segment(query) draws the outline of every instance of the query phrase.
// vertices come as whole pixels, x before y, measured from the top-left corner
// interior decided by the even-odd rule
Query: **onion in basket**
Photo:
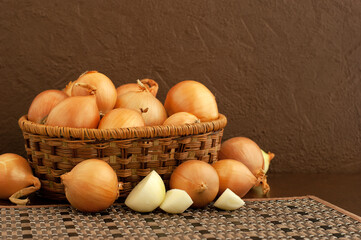
[[[122,189],[122,184],[118,183],[118,179],[116,174],[112,167],[104,161],[96,159],[89,159],[78,164],[69,172],[62,175],[61,180],[65,187],[65,194],[67,199],[74,208],[84,212],[96,212],[104,210],[111,206],[118,197],[120,192],[118,191]]]
[[[141,114],[135,110],[123,108],[116,108],[118,109],[114,109],[106,114],[100,121],[98,128],[101,129],[122,128],[136,127],[140,127],[145,125],[144,120]]]
[[[80,76],[75,82],[75,83],[72,87],[72,96],[85,96],[90,94],[85,88],[78,87],[76,83],[83,83],[92,86],[97,89],[96,100],[99,110],[102,114],[106,114],[108,112],[113,109],[116,101],[117,95],[116,89],[112,81],[105,75],[96,71],[87,71]]]
[[[57,105],[52,110],[49,114],[46,121],[46,125],[63,127],[84,128],[97,128],[100,118],[99,111],[96,102],[95,89],[91,89],[91,87],[87,85],[80,85],[87,88],[91,95],[85,96],[68,97]],[[77,85],[78,83],[74,84]]]
[[[141,90],[141,88],[138,83],[127,83],[129,84],[124,84],[120,86],[116,89],[117,91],[117,95],[118,97],[122,95],[131,91],[137,91]],[[148,88],[149,92],[152,93],[153,96],[156,97],[158,90],[159,87],[157,82],[151,79],[143,79],[139,81],[144,84],[144,86]]]
[[[41,185],[39,179],[33,176],[32,171],[26,159],[16,154],[10,153],[7,153],[0,155],[0,199],[8,199],[12,202],[19,205],[24,205],[28,203],[28,199],[19,199],[19,198],[30,194],[40,189]]]
[[[174,125],[174,126],[178,125],[191,124],[195,123],[199,123],[200,121],[196,116],[190,113],[184,112],[179,112],[174,114],[169,117],[164,121],[163,125]]]
[[[210,121],[217,119],[219,115],[218,109],[215,97],[209,89],[201,83],[191,80],[187,80],[179,83],[172,87],[167,94],[166,99],[164,105],[168,115],[172,115],[178,112],[186,112],[194,114],[197,117],[203,122]]]
[[[147,87],[145,86],[138,80],[138,84],[141,86],[141,90],[134,92],[132,91],[119,96],[118,97],[116,103],[115,108],[124,108],[133,109],[140,112],[145,121],[145,125],[148,126],[162,125],[167,118],[167,114],[164,107],[160,101],[150,93]]]
[[[46,90],[37,95],[33,100],[30,106],[28,113],[28,120],[29,120],[36,123],[43,123],[44,120],[51,110],[60,102],[68,97],[68,95],[62,91],[58,90]]]

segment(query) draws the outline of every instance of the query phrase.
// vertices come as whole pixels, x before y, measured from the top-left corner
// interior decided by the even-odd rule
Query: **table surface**
[[[299,173],[275,174],[269,173],[268,180],[271,190],[265,197],[259,191],[252,190],[243,198],[253,198],[288,197],[311,195],[316,196],[333,204],[357,215],[361,216],[361,174],[313,174]],[[57,204],[58,202],[41,198],[33,194],[30,198],[30,205]],[[0,200],[0,205],[11,205],[10,201],[4,200]]]

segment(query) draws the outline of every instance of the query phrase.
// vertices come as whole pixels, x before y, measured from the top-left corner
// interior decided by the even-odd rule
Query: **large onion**
[[[217,173],[213,167],[209,164],[205,162],[198,160],[188,160],[177,167],[173,172],[170,179],[170,189],[178,189],[185,190],[192,199],[193,201],[193,207],[203,207],[207,206],[210,202],[214,200],[217,194],[219,187],[219,179]]]
[[[162,125],[167,118],[167,114],[164,107],[160,101],[150,93],[146,87],[139,82],[138,82],[143,88],[142,90],[134,92],[134,91],[129,92],[122,95],[118,96],[116,103],[115,108],[126,108],[135,110],[141,112],[145,122],[145,125],[148,126]]]
[[[78,164],[69,172],[61,176],[62,183],[64,184],[66,197],[72,206],[80,211],[89,212],[96,212],[104,210],[111,206],[118,197],[119,195],[119,190],[122,189],[122,184],[118,182],[117,175],[111,166],[102,160],[94,159],[89,159]]]
[[[90,95],[88,96],[84,96],[70,97],[64,100],[57,105],[50,113],[46,121],[46,125],[55,126],[65,127],[82,128],[97,128],[100,118],[99,111],[96,103],[96,99],[95,95]]]
[[[44,120],[51,110],[59,103],[63,100],[68,97],[67,94],[62,91],[58,90],[46,90],[37,95],[33,100],[30,106],[28,113],[28,120],[32,121],[36,123],[43,123]]]
[[[221,148],[219,152],[219,160],[226,159],[233,159],[241,162],[246,165],[255,176],[261,171],[263,171],[264,160],[262,152],[258,145],[250,139],[245,137],[234,137],[222,143]]]
[[[100,129],[122,128],[135,127],[140,127],[145,125],[144,120],[140,113],[134,110],[130,109],[120,108],[116,108],[118,109],[114,109],[106,114],[101,120],[98,127]]]
[[[169,91],[166,97],[165,103],[164,105],[168,115],[172,115],[178,112],[186,112],[194,114],[196,116],[203,122],[209,121],[217,119],[219,115],[216,101],[215,97],[209,89],[201,83],[191,80],[187,80],[179,83],[172,87]]]
[[[117,91],[117,95],[119,98],[119,96],[131,91],[137,91],[141,90],[141,88],[138,83],[127,83],[129,84],[124,84],[120,86],[116,89]],[[144,85],[144,86],[148,88],[149,92],[153,94],[152,95],[156,97],[158,90],[158,83],[155,81],[151,79],[143,79],[139,81]]]
[[[72,96],[84,96],[89,95],[89,92],[75,83],[84,83],[89,85],[97,89],[96,100],[98,107],[99,111],[103,114],[105,114],[114,108],[117,96],[117,92],[115,87],[112,81],[105,75],[96,71],[87,71],[80,76],[72,87]]]
[[[32,171],[27,161],[22,157],[16,154],[10,153],[7,153],[0,155],[0,199],[8,199],[15,204],[24,205],[30,200],[26,199],[19,199],[19,198],[30,194],[40,189],[41,185],[39,179],[33,176]]]
[[[251,171],[242,163],[238,161],[231,159],[225,159],[216,162],[211,165],[216,169],[219,179],[219,190],[218,195],[220,195],[228,188],[238,195],[239,197],[243,197],[253,186],[261,185],[259,184],[264,183],[263,179],[264,175],[257,178],[253,175]],[[266,192],[270,191],[268,185],[264,185],[264,191]]]

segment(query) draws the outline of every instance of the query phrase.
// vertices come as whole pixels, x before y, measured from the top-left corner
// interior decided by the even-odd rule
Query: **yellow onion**
[[[26,199],[18,199],[21,197],[26,196],[40,189],[41,185],[39,179],[33,176],[32,171],[26,159],[16,154],[10,153],[7,153],[0,155],[0,199],[8,199],[12,202],[19,205],[25,205],[30,200]]]
[[[211,164],[217,172],[219,179],[219,190],[218,195],[220,195],[228,188],[240,197],[242,198],[253,186],[257,186],[263,184],[264,188],[264,192],[269,192],[269,187],[264,180],[264,175],[257,178],[253,175],[251,171],[243,163],[236,160],[230,159],[224,159]]]
[[[145,125],[148,126],[162,125],[167,118],[167,114],[163,105],[157,98],[153,96],[143,84],[138,81],[138,83],[142,88],[142,90],[129,92],[122,95],[118,96],[116,103],[115,108],[126,108],[135,110],[140,112],[145,121]]]
[[[28,120],[29,120],[36,123],[43,123],[44,120],[51,110],[59,103],[63,100],[68,97],[63,91],[57,90],[46,90],[37,95],[33,100],[30,106],[28,113]]]
[[[135,110],[123,108],[117,108],[109,112],[100,120],[98,128],[101,129],[121,128],[136,127],[140,127],[145,125],[144,120],[141,114]]]
[[[96,100],[98,107],[99,111],[103,114],[105,114],[114,108],[115,103],[117,98],[117,92],[115,87],[112,81],[105,75],[96,71],[87,71],[78,78],[75,83],[84,83],[89,85],[97,89]],[[74,84],[72,88],[72,96],[84,96],[89,95],[89,92],[85,89],[76,84]]]
[[[190,113],[184,112],[179,112],[174,114],[169,117],[164,121],[163,125],[181,125],[188,124],[199,123],[200,121],[196,116]]]
[[[140,87],[138,83],[127,83],[129,84],[124,84],[120,86],[116,89],[117,91],[117,95],[119,98],[119,96],[131,91],[138,91],[142,89],[141,86]],[[144,84],[144,86],[148,88],[149,92],[153,94],[152,95],[156,97],[158,90],[159,87],[157,82],[151,79],[143,79],[139,81]]]
[[[118,179],[116,174],[112,167],[107,163],[101,160],[95,159],[89,159],[78,164],[69,172],[61,175],[61,180],[64,185],[66,198],[74,208],[84,212],[96,212],[104,210],[111,206],[118,197],[119,195],[119,190],[122,189],[122,184],[118,183]]]
[[[217,195],[219,188],[219,179],[217,173],[213,167],[209,164],[205,162],[198,160],[188,160],[177,167],[173,172],[171,176],[169,184],[171,189],[180,189],[186,191],[192,199],[193,203],[192,207],[203,207],[207,206],[210,202],[214,200]]]
[[[222,143],[221,148],[219,152],[219,160],[226,159],[233,159],[241,162],[246,165],[255,176],[261,171],[263,171],[264,160],[262,152],[258,145],[252,140],[248,138],[244,137],[234,137]]]
[[[203,122],[209,121],[217,119],[219,115],[216,101],[215,97],[209,89],[201,83],[191,80],[186,80],[179,83],[172,87],[167,94],[164,106],[167,112],[170,116],[178,112],[186,112],[194,114],[196,116]]]
[[[97,128],[98,124],[100,120],[100,116],[96,101],[95,89],[88,89],[91,95],[86,96],[82,96],[70,97],[64,100],[57,105],[52,110],[49,114],[46,121],[46,125],[63,127],[82,128]],[[78,84],[76,83],[74,86]]]

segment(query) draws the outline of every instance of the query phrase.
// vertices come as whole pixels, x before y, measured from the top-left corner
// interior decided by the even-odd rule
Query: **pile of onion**
[[[261,149],[255,142],[248,138],[244,137],[234,137],[222,143],[221,148],[219,154],[219,160],[226,159],[233,159],[238,161],[244,164],[250,171],[262,184],[263,189],[264,193],[268,193],[269,189],[267,182],[265,167],[266,166],[265,161],[270,159],[265,159]],[[269,162],[268,161],[267,169],[268,169]]]
[[[177,167],[173,172],[170,179],[170,189],[180,189],[186,191],[191,198],[193,202],[193,207],[204,207],[214,200],[217,195],[219,188],[219,179],[216,170],[209,164],[205,162],[198,160],[188,160]]]
[[[105,114],[113,109],[117,98],[117,92],[115,87],[112,81],[105,75],[96,71],[87,71],[80,76],[75,82],[72,87],[71,94],[73,96],[85,96],[89,95],[89,91],[81,86],[80,88],[80,84],[85,84],[91,86],[97,90],[96,98],[96,102],[99,110],[102,114]]]
[[[122,184],[118,183],[118,179],[116,174],[112,167],[104,161],[96,159],[89,159],[78,164],[69,172],[61,176],[62,183],[64,184],[66,197],[72,206],[80,211],[87,212],[94,212],[103,211],[113,204],[119,195],[119,192],[122,188]]]
[[[139,91],[131,91],[117,97],[115,108],[126,108],[135,110],[140,112],[145,122],[145,126],[151,126],[162,125],[167,118],[167,114],[163,105],[153,94],[149,92],[148,88],[138,80],[138,82],[140,89]]]
[[[180,112],[187,112],[192,114],[199,118],[202,122],[211,121],[217,119],[219,115],[218,108],[215,97],[209,89],[201,83],[196,81],[190,80],[180,82],[172,87],[167,94],[164,106],[169,116],[175,113]]]
[[[30,200],[26,199],[18,199],[28,195],[40,189],[41,185],[39,179],[33,176],[32,171],[27,161],[22,157],[16,154],[10,153],[6,153],[1,155],[0,156],[0,199],[9,199],[13,203],[20,205],[25,205]]]

